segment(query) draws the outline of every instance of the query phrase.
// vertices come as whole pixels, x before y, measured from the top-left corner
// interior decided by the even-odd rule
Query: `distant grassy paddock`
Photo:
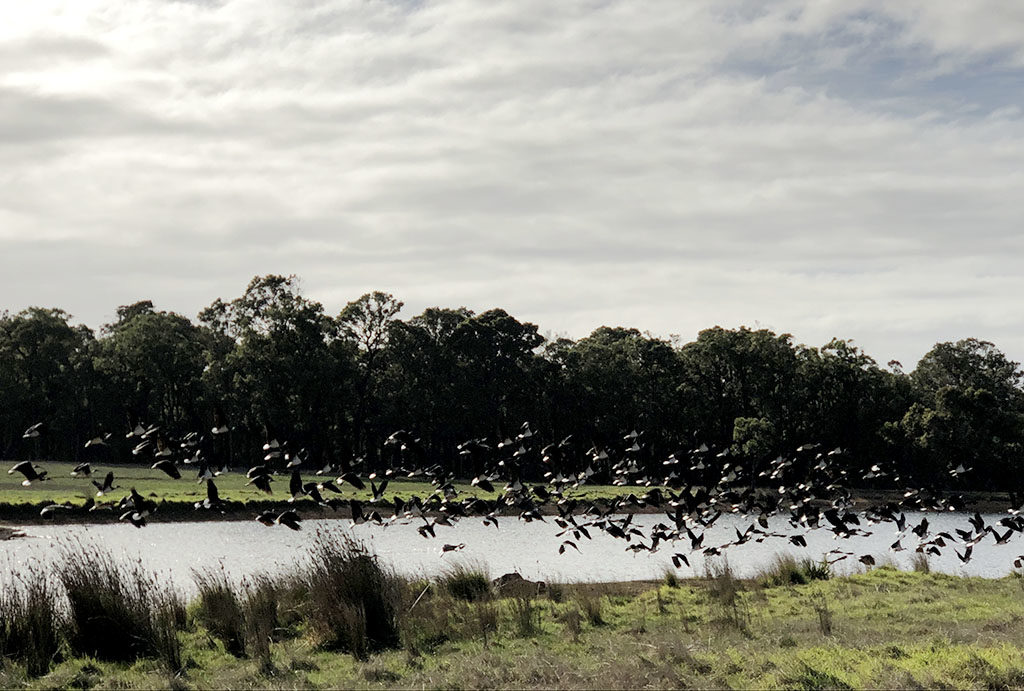
[[[550,584],[543,594],[456,599],[438,584],[406,582],[398,605],[400,640],[394,650],[342,652],[326,645],[301,602],[291,606],[283,594],[268,644],[255,651],[228,653],[224,633],[211,634],[209,617],[194,602],[178,633],[182,671],[174,675],[158,657],[124,664],[74,656],[57,662],[45,676],[31,680],[20,662],[10,661],[0,669],[0,687],[240,688],[682,688],[893,688],[897,687],[1024,688],[1024,579],[981,580],[880,568],[864,574],[796,586],[760,587],[754,581],[736,582],[727,575],[676,584],[639,583],[592,585]],[[290,592],[287,579],[273,586],[280,593]],[[241,628],[251,615],[234,613]],[[243,600],[257,591],[239,593]]]
[[[206,498],[206,486],[196,480],[197,467],[181,465],[182,479],[174,480],[161,471],[146,466],[102,464],[95,465],[92,478],[70,476],[74,463],[40,461],[39,465],[47,471],[48,480],[22,487],[23,476],[17,473],[8,476],[7,472],[15,463],[8,460],[0,468],[0,519],[32,520],[38,516],[31,510],[52,502],[59,503],[69,502],[79,507],[91,496],[98,502],[115,503],[134,486],[142,494],[167,503],[172,510],[156,514],[155,520],[175,519],[180,520],[222,517],[218,512],[192,511],[192,503]],[[246,484],[245,470],[236,470],[214,478],[222,500],[241,505],[233,509],[258,509],[268,506],[278,506],[288,498],[289,474],[276,475],[272,484],[273,494],[267,495]],[[437,489],[428,482],[408,479],[391,479],[385,493],[389,503],[395,495],[407,500],[414,495],[424,499]],[[640,494],[645,488],[594,485],[566,493],[591,499],[610,499],[633,492]],[[467,483],[455,483],[460,496],[494,499],[502,489],[500,484],[495,487],[497,492],[485,492]],[[347,484],[338,485],[343,494],[325,493],[326,497],[354,498],[367,501],[373,497],[367,481],[367,490],[358,490]],[[114,471],[116,489],[101,498],[96,497],[96,489],[90,480],[101,482],[108,471]],[[302,472],[303,481],[336,480],[336,475],[317,477],[312,469]],[[323,515],[348,516],[347,512],[327,509]],[[86,520],[87,517],[62,515],[57,520]]]

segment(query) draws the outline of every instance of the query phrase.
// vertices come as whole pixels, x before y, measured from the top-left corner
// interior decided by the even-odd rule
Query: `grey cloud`
[[[940,337],[987,336],[1021,359],[1024,343],[1013,297],[1024,288],[1017,272],[1024,120],[1011,99],[993,100],[995,85],[1021,75],[1009,32],[984,14],[989,5],[945,11],[933,3],[812,3],[566,1],[484,5],[466,1],[350,3],[321,0],[299,10],[279,3],[108,3],[102,20],[81,16],[81,70],[32,59],[17,81],[0,82],[0,140],[8,164],[0,175],[0,285],[11,309],[38,303],[62,306],[96,327],[120,304],[144,298],[192,316],[216,297],[234,298],[257,273],[295,273],[331,313],[366,290],[387,289],[407,302],[406,315],[431,305],[501,306],[549,331],[582,336],[601,324],[621,324],[689,338],[708,325],[764,324],[816,345],[834,336],[853,337],[881,361],[897,356],[909,365]],[[31,52],[30,39],[42,29],[30,27],[0,50],[0,64]],[[992,86],[973,90],[962,83],[980,72]]]

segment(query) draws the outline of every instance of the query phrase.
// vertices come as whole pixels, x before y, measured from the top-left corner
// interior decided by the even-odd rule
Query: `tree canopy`
[[[573,435],[577,450],[612,447],[636,429],[644,443],[638,462],[655,465],[671,454],[705,444],[761,464],[808,441],[844,449],[854,470],[885,462],[889,472],[859,474],[865,484],[926,483],[933,486],[1019,489],[1024,448],[1023,372],[991,343],[971,338],[936,344],[909,373],[882,367],[850,341],[837,338],[819,347],[796,344],[791,336],[762,329],[710,327],[690,343],[679,343],[627,328],[603,326],[582,339],[545,338],[537,326],[496,308],[479,313],[463,308],[432,307],[403,319],[401,300],[378,290],[353,299],[334,317],[303,294],[296,276],[256,276],[238,298],[214,300],[196,319],[157,309],[149,299],[116,308],[116,320],[95,332],[59,309],[30,308],[16,314],[0,313],[0,447],[5,456],[80,458],[86,438],[154,423],[180,434],[227,423],[232,435],[219,453],[238,466],[254,461],[268,438],[288,439],[319,463],[377,462],[388,437],[398,429],[414,434],[428,459],[462,473],[467,459],[457,451],[465,440],[513,438],[525,422],[555,439]],[[128,463],[133,457],[123,434],[113,434],[108,454]],[[23,430],[43,420],[47,433],[31,441],[22,439]]]

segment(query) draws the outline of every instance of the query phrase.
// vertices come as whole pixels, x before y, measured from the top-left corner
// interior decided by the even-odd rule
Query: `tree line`
[[[0,450],[6,457],[78,460],[90,453],[106,453],[106,459],[132,463],[132,444],[123,434],[138,425],[159,425],[171,438],[225,424],[230,427],[230,459],[244,467],[259,459],[266,439],[279,438],[307,451],[311,465],[382,467],[395,461],[384,442],[395,430],[409,430],[424,458],[462,476],[475,472],[458,446],[469,439],[486,439],[491,447],[520,433],[523,423],[554,442],[572,435],[575,454],[567,464],[592,465],[595,450],[606,450],[611,458],[627,444],[642,443],[635,458],[656,476],[663,459],[702,445],[740,457],[757,467],[810,441],[845,451],[852,485],[957,487],[1017,490],[1021,481],[1024,414],[1020,368],[991,343],[971,338],[936,344],[908,374],[894,361],[883,367],[848,340],[835,339],[817,348],[794,343],[791,336],[762,329],[709,327],[685,345],[627,328],[601,327],[582,339],[546,338],[534,324],[521,321],[501,309],[431,308],[401,319],[402,303],[389,293],[368,292],[334,315],[303,295],[295,276],[266,275],[254,278],[239,298],[214,301],[193,320],[143,301],[117,308],[116,320],[95,330],[74,323],[64,310],[33,307],[16,314],[0,312]],[[103,451],[84,448],[84,440],[111,433]],[[26,440],[25,429],[42,420],[45,433]]]

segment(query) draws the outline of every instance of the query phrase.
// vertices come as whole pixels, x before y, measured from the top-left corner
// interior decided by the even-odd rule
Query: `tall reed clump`
[[[282,590],[273,579],[265,575],[258,575],[242,581],[243,596],[241,600],[243,652],[246,656],[259,661],[264,669],[268,669],[271,664],[270,644],[279,628],[279,600]]]
[[[161,584],[154,574],[146,571],[140,563],[124,564],[109,552],[93,546],[78,545],[74,548],[64,547],[61,560],[55,567],[57,578],[64,587],[68,604],[68,644],[72,653],[114,662],[130,662],[142,657],[159,658],[171,672],[178,673],[182,668],[181,645],[176,632],[185,625],[185,607],[180,595],[171,588]]]
[[[216,571],[193,571],[193,578],[198,590],[198,595],[195,612],[196,619],[215,637],[221,641],[229,653],[237,657],[244,655],[244,635],[245,623],[243,617],[242,607],[235,589],[223,569]]]
[[[193,577],[198,589],[195,617],[210,633],[224,644],[225,650],[236,657],[246,657],[259,660],[265,668],[270,665],[270,644],[280,629],[279,614],[279,602],[284,588],[268,575],[259,575],[243,578],[239,585],[235,586],[222,569],[218,571],[193,571]]]
[[[0,590],[0,657],[14,660],[23,663],[30,678],[41,676],[48,672],[51,663],[58,657],[63,625],[63,619],[53,587],[44,573],[31,566],[17,576],[16,581]]]
[[[377,558],[352,537],[324,532],[317,535],[311,549],[311,560],[301,578],[307,594],[305,618],[315,643],[323,648],[348,651],[358,659],[365,659],[370,651],[399,646],[398,606],[401,599],[401,581],[396,575],[382,567]]]

